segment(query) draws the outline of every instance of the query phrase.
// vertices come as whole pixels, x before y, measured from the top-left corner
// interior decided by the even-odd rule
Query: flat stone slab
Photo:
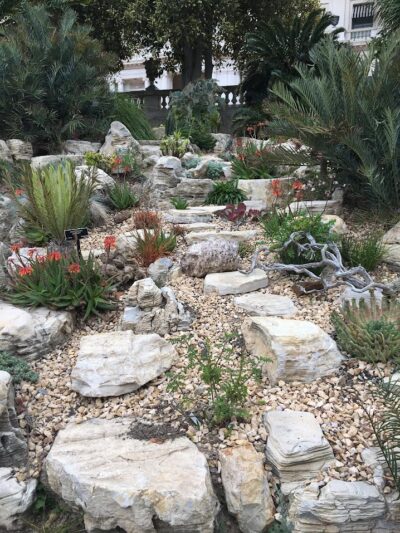
[[[317,325],[309,321],[285,319],[273,317],[253,317],[247,319],[242,326],[242,330],[247,348],[251,354],[260,357],[267,357],[270,361],[265,364],[265,370],[271,383],[274,384],[280,380],[290,382],[294,381],[311,382],[319,378],[336,372],[340,366],[343,359],[334,340]]]
[[[214,239],[233,240],[237,242],[247,242],[257,237],[257,231],[253,230],[242,230],[240,231],[219,231],[221,232],[212,231],[194,232],[189,234],[186,238],[187,244],[192,244],[198,242]]]
[[[173,346],[157,334],[136,335],[131,331],[116,331],[82,337],[77,360],[71,374],[71,388],[84,396],[93,397],[101,397],[116,396],[135,391],[146,383],[154,379],[171,367],[176,357],[176,352]]]
[[[263,421],[268,434],[266,450],[266,458],[278,475],[282,483],[298,482],[313,478],[322,469],[329,465],[334,459],[332,448],[324,436],[317,421],[312,413],[289,410],[285,411],[270,411],[264,414]]]
[[[206,458],[187,437],[171,439],[159,436],[154,425],[136,424],[133,419],[125,417],[111,420],[93,419],[80,424],[70,423],[57,436],[44,464],[45,474],[49,487],[69,505],[83,509],[86,531],[114,531],[118,529],[127,533],[149,533],[157,531],[176,531],[196,533],[212,533],[214,520],[219,508],[218,501],[214,494]]]
[[[182,210],[172,209],[167,212],[165,216],[165,220],[170,223],[175,224],[184,224],[203,223],[207,223],[211,222],[213,218],[212,213],[204,211],[199,208],[187,208],[189,209]]]
[[[216,230],[217,226],[215,224],[209,223],[191,223],[189,224],[184,224],[183,227],[187,233],[195,232],[212,231]]]
[[[251,316],[284,316],[286,315],[291,316],[295,314],[297,310],[293,302],[289,297],[271,294],[257,293],[251,293],[235,298],[234,301],[235,305]]]
[[[207,274],[204,281],[204,293],[218,293],[219,295],[242,294],[258,290],[264,288],[268,285],[268,278],[265,272],[260,269],[255,269],[251,274],[244,274],[237,271],[233,272],[217,273]]]

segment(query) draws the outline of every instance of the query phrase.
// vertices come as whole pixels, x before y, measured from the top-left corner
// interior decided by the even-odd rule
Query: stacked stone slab
[[[14,402],[14,390],[12,384],[12,379],[10,374],[0,370],[0,467],[12,467],[16,466],[20,467],[26,465],[28,450],[24,435],[18,425]]]
[[[0,468],[0,531],[20,531],[25,529],[26,524],[21,523],[19,519],[21,514],[25,512],[34,501],[36,484],[36,480],[18,481],[11,468]]]
[[[135,438],[135,422],[127,417],[113,420],[94,419],[80,424],[69,423],[65,429],[59,432],[44,464],[45,477],[50,488],[72,506],[82,508],[87,531],[122,530],[128,533],[149,533],[157,531],[178,531],[194,533],[213,533],[214,519],[218,510],[218,503],[213,491],[206,458],[188,438],[182,437],[166,440],[159,438]]]
[[[296,483],[313,478],[323,469],[329,465],[334,459],[332,448],[324,436],[320,427],[313,414],[306,412],[286,410],[288,411],[271,411],[264,414],[263,422],[268,433],[266,452],[266,457],[282,483]]]

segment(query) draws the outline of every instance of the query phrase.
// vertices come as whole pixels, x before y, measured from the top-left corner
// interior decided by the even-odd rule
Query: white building
[[[344,27],[346,31],[339,36],[339,40],[349,42],[357,46],[364,46],[371,38],[376,36],[379,32],[377,20],[374,16],[374,1],[369,2],[357,0],[322,0],[320,5],[337,17],[337,26]],[[124,63],[124,69],[115,76],[115,86],[118,92],[135,91],[145,90],[149,85],[144,66],[144,57],[137,55]],[[220,68],[214,68],[213,78],[223,87],[235,86],[240,83],[240,76],[232,64],[228,62]],[[156,80],[156,86],[161,90],[169,90],[179,87],[179,75],[165,71],[162,76]]]

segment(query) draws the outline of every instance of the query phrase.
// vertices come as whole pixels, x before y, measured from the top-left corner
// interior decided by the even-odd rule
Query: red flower
[[[11,250],[16,253],[17,251],[18,253],[22,246],[22,243],[15,243],[11,245]]]
[[[71,263],[68,267],[68,272],[73,273],[80,273],[80,265],[77,263]]]
[[[251,133],[254,132],[254,127],[250,126],[248,127],[247,128],[247,132]]]
[[[122,162],[122,158],[118,156],[113,158],[113,164],[117,166],[121,164]]]
[[[42,263],[46,262],[47,261],[47,257],[42,255],[36,257],[37,262]]]
[[[112,248],[115,248],[116,244],[116,237],[114,236],[106,236],[104,240],[104,246],[105,250],[109,252]]]
[[[16,188],[18,189],[14,189],[16,190],[14,191],[16,196],[20,196],[24,194],[24,190],[20,188]]]
[[[255,153],[256,157],[261,157],[262,154],[260,150],[257,150]]]
[[[292,185],[293,190],[297,191],[301,191],[304,187],[304,184],[298,179],[294,181]]]
[[[37,249],[35,248],[30,248],[28,251],[28,257],[31,258],[32,258],[35,253],[36,253]]]
[[[62,254],[58,251],[52,251],[54,252],[50,252],[47,256],[47,259],[51,261],[60,261],[62,257]]]
[[[281,184],[279,179],[273,179],[272,182],[272,192],[273,196],[277,197],[277,198],[282,196],[283,193],[281,188]]]
[[[124,166],[123,170],[125,171],[123,172],[128,172],[132,169],[131,168],[130,166]]]
[[[34,269],[30,266],[27,266],[19,268],[18,272],[20,276],[26,276],[32,274],[33,270]]]
[[[246,160],[245,159],[245,155],[241,153],[242,154],[238,154],[237,158],[242,161]]]
[[[296,190],[295,196],[297,201],[302,201],[304,197],[304,192],[302,190],[298,190],[297,192]]]

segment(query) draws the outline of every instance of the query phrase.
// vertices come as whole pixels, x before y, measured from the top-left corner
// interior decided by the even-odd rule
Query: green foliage
[[[207,195],[206,203],[210,205],[217,205],[238,204],[242,202],[247,199],[246,195],[243,190],[238,187],[238,180],[230,180],[228,181],[218,181],[213,184],[213,188],[211,192]]]
[[[187,208],[188,206],[188,202],[185,198],[181,197],[174,197],[172,198],[171,199],[171,203],[175,209],[182,210],[188,209]]]
[[[139,201],[129,184],[125,181],[121,183],[117,182],[108,191],[108,195],[111,202],[113,206],[116,210],[123,210],[131,208],[137,205]]]
[[[214,180],[219,178],[224,175],[223,168],[224,170],[224,165],[222,162],[218,161],[214,161],[210,160],[208,164],[207,169],[207,173],[206,175],[208,179],[212,179]]]
[[[216,143],[216,139],[211,135],[206,126],[200,125],[196,125],[192,130],[190,136],[191,142],[200,148],[200,150],[207,152],[212,151]]]
[[[303,65],[297,65],[298,78],[288,83],[277,82],[272,89],[274,97],[268,104],[268,109],[274,117],[268,128],[269,134],[288,139],[297,139],[311,148],[308,152],[282,148],[274,151],[273,157],[281,164],[321,164],[321,157],[340,179],[350,184],[352,189],[364,202],[369,200],[370,205],[396,208],[400,207],[400,145],[399,141],[400,113],[398,102],[398,93],[400,85],[400,64],[398,60],[400,49],[400,34],[393,34],[378,50],[374,44],[363,54],[347,46],[337,48],[329,38],[313,48],[311,58],[315,66],[311,69]]]
[[[113,105],[113,98],[109,90],[107,78],[115,59],[103,51],[99,43],[90,36],[91,28],[77,24],[77,14],[69,8],[54,15],[43,5],[35,5],[25,2],[15,16],[12,23],[5,26],[0,44],[0,129],[3,138],[20,138],[32,142],[36,153],[57,151],[66,138],[79,138],[102,139],[109,123]]]
[[[184,168],[189,170],[190,169],[196,168],[200,162],[200,158],[196,156],[191,158],[186,160],[187,161],[182,161],[182,165]]]
[[[29,365],[25,360],[20,357],[16,357],[0,351],[0,371],[4,371],[9,373],[12,377],[14,384],[18,384],[22,381],[27,381],[35,383],[38,379],[38,375],[36,372],[32,371]]]
[[[258,146],[252,142],[246,142],[245,144],[237,149],[237,155],[232,162],[232,174],[235,179],[272,179],[277,177],[277,169],[269,162],[269,150],[266,145]]]
[[[298,251],[297,247],[293,243],[283,249],[284,244],[288,241],[292,233],[302,231],[311,234],[318,243],[326,243],[335,239],[332,233],[333,222],[323,222],[321,214],[317,214],[307,213],[303,211],[284,211],[279,209],[271,212],[263,218],[261,223],[266,237],[272,241],[271,249],[278,251],[279,257],[282,262],[286,264],[303,264],[316,261],[322,258],[316,255],[316,252],[310,251],[306,253]],[[303,238],[296,242],[303,243]]]
[[[385,255],[385,247],[382,241],[382,235],[379,233],[370,233],[363,237],[349,236],[343,236],[341,242],[341,254],[345,264],[350,267],[363,266],[368,271],[373,271],[382,261]]]
[[[87,224],[90,215],[89,210],[90,199],[95,189],[96,179],[93,173],[76,177],[73,165],[68,161],[63,164],[36,169],[26,168],[20,179],[24,195],[23,201],[11,188],[12,193],[20,214],[29,228],[43,231],[45,234],[49,234],[53,240],[59,243],[64,242],[64,233],[66,229],[83,227]]]
[[[107,156],[98,152],[85,152],[84,157],[85,165],[98,168],[109,174],[111,173],[113,168],[114,162],[114,156]]]
[[[260,366],[265,360],[249,357],[240,343],[240,336],[236,333],[223,335],[222,341],[212,345],[209,339],[198,344],[194,344],[191,337],[186,336],[173,340],[184,347],[187,352],[188,362],[178,373],[171,374],[167,389],[172,392],[180,391],[188,407],[194,406],[198,411],[200,416],[205,418],[211,424],[222,424],[230,421],[232,417],[247,418],[248,413],[243,406],[247,399],[248,393],[247,383],[252,379],[259,379],[261,375]],[[196,372],[206,388],[207,401],[203,404],[197,393],[192,396],[188,395],[185,389],[185,377],[192,371]]]
[[[8,288],[3,291],[2,297],[13,304],[25,307],[34,307],[43,306],[55,309],[78,310],[84,313],[83,320],[87,319],[91,314],[99,314],[99,311],[112,309],[113,305],[110,300],[111,286],[104,281],[96,262],[91,254],[86,261],[73,255],[65,256],[58,252],[51,252],[46,256],[20,260],[20,265],[16,264],[16,271],[12,274]]]
[[[172,156],[180,158],[188,151],[190,140],[186,137],[179,131],[175,131],[174,133],[170,135],[163,138],[161,142],[160,147],[161,151],[164,156]]]
[[[134,138],[141,140],[154,140],[155,138],[152,128],[142,108],[137,105],[130,97],[122,94],[116,94],[115,99],[115,112],[113,119],[122,122],[127,127]]]
[[[371,295],[371,304],[353,301],[351,304],[347,303],[340,313],[335,311],[332,315],[332,322],[335,328],[338,346],[352,357],[376,363],[392,361],[396,364],[400,364],[400,305],[397,301],[383,300],[382,305]]]
[[[245,258],[250,256],[254,253],[255,249],[255,247],[252,243],[246,242],[239,242],[239,246],[238,251],[239,255],[241,258]]]
[[[167,234],[160,228],[152,230],[148,229],[143,229],[143,234],[136,233],[136,242],[135,251],[138,262],[143,266],[147,267],[161,257],[166,256],[173,252],[176,246],[176,237],[175,233]]]
[[[232,119],[232,131],[237,136],[246,136],[249,132],[248,128],[253,128],[250,131],[252,136],[261,139],[265,137],[265,129],[267,114],[263,110],[261,104],[254,104],[251,106],[242,107],[235,112]],[[261,86],[262,94],[265,90],[265,86]]]
[[[400,3],[396,0],[377,0],[376,3],[377,10],[380,21],[382,23],[383,29],[386,34],[397,31],[400,27]]]

